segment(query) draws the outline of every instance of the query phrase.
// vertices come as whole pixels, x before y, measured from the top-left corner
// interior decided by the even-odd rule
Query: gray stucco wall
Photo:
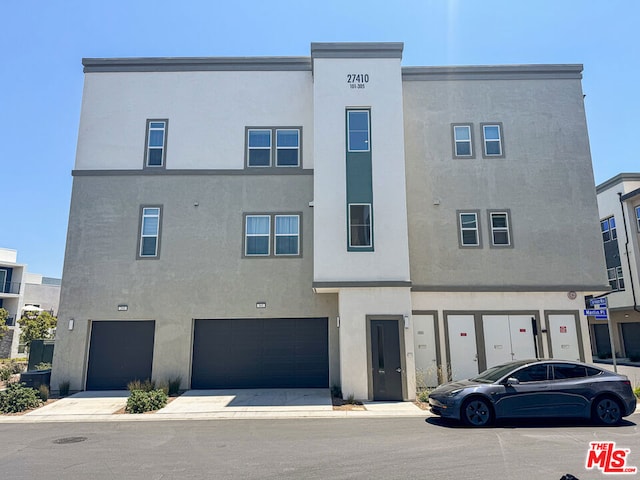
[[[24,304],[36,304],[45,310],[53,310],[55,316],[58,312],[60,296],[60,291],[61,287],[59,285],[33,284],[25,283],[24,298]]]
[[[268,318],[329,317],[330,363],[330,383],[339,383],[338,352],[336,322],[337,296],[313,294],[312,208],[307,205],[313,200],[313,179],[311,175],[146,175],[128,176],[78,176],[74,178],[57,339],[52,386],[55,390],[56,381],[72,379],[72,389],[81,389],[86,361],[89,320],[156,319],[155,351],[153,371],[156,378],[180,374],[185,386],[190,376],[192,322],[199,318]],[[243,258],[243,216],[245,212],[262,213],[302,212],[302,258]],[[163,205],[160,258],[136,260],[141,205]],[[267,309],[256,309],[256,302],[267,302]],[[127,312],[117,311],[117,305],[128,304]],[[74,330],[67,329],[69,318],[74,318]]]
[[[538,286],[546,288],[592,287],[607,285],[602,269],[603,256],[598,224],[598,214],[581,85],[578,79],[410,81],[403,83],[411,275],[413,285],[427,287],[452,286],[474,288],[508,287],[513,288]],[[456,210],[480,210],[482,249],[458,249]],[[510,209],[513,248],[490,248],[487,210]],[[475,159],[453,158],[450,125],[454,124],[473,123]],[[504,158],[483,158],[481,127],[482,122],[499,122],[503,125]]]

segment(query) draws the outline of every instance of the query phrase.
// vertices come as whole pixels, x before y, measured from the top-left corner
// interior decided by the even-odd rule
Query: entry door
[[[435,387],[439,384],[438,377],[437,352],[436,347],[435,322],[434,315],[413,315],[412,319],[414,328],[414,345],[416,372],[416,381],[418,387]]]
[[[373,387],[373,394],[374,400],[403,400],[402,389],[402,371],[400,354],[399,333],[399,326],[397,320],[371,320],[371,360]]]
[[[581,361],[580,357],[576,327],[576,321],[573,315],[564,314],[548,315],[548,328],[550,332],[552,355],[553,358],[573,361]]]
[[[447,318],[448,327],[451,376],[453,380],[467,379],[475,376],[479,373],[474,317],[473,315],[449,315]]]

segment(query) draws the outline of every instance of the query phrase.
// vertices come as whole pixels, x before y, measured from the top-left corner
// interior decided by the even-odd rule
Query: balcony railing
[[[4,284],[0,283],[0,293],[17,294],[19,294],[20,290],[20,285],[22,285],[18,282],[4,282]]]

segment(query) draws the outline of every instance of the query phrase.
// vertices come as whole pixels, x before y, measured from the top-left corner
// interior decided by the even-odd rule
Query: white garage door
[[[581,361],[580,357],[577,332],[576,327],[576,320],[574,316],[569,314],[555,314],[548,316],[548,329],[550,334],[552,353],[552,358],[574,361]]]
[[[438,372],[434,315],[413,315],[414,335],[414,346],[416,370],[416,380],[418,387],[434,387],[438,385]]]
[[[536,357],[531,315],[483,315],[483,327],[487,368],[515,360],[531,359]]]
[[[478,368],[476,338],[474,320],[474,315],[447,315],[449,343],[450,361],[451,374],[453,380],[459,380],[474,377],[479,373]]]

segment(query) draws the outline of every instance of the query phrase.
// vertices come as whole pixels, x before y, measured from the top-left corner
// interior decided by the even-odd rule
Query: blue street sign
[[[608,316],[604,315],[605,316],[597,315],[595,317],[596,320],[607,320],[608,318]]]
[[[608,304],[607,299],[606,297],[601,297],[599,298],[594,298],[590,299],[590,305],[595,308],[607,308]]]
[[[585,309],[584,311],[584,315],[589,316],[600,316],[606,318],[607,318],[607,310],[605,309]]]

